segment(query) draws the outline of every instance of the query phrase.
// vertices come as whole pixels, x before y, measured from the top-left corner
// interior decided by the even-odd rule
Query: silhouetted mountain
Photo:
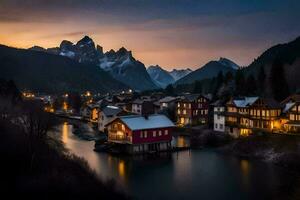
[[[161,67],[157,65],[155,66],[150,66],[147,68],[147,72],[148,72],[150,76],[159,87],[164,88],[170,84],[172,84],[176,81],[175,80],[169,73],[169,72],[161,68]]]
[[[121,83],[113,78],[106,72],[101,69],[96,65],[80,63],[78,62],[62,56],[54,55],[42,51],[30,50],[11,48],[6,46],[0,45],[0,78],[3,78],[7,80],[14,80],[18,87],[23,90],[26,89],[38,92],[61,93],[69,91],[74,91],[83,92],[87,90],[95,92],[109,92],[126,89],[129,87]]]
[[[224,58],[220,58],[220,60],[218,61],[211,61],[206,64],[202,67],[190,73],[184,77],[175,82],[176,85],[184,84],[188,84],[192,83],[196,81],[200,81],[206,79],[212,78],[218,75],[219,72],[223,72],[223,74],[225,74],[230,71],[230,72],[234,72],[236,71],[236,67],[237,65],[231,61],[227,59],[225,60]]]
[[[46,49],[35,47],[31,48],[31,50],[43,51],[54,54],[68,57],[79,62],[79,63],[90,64],[96,65],[100,67],[104,70],[108,72],[116,79],[136,90],[142,90],[153,89],[157,88],[148,74],[144,65],[144,64],[136,60],[132,55],[131,51],[127,51],[124,47],[120,48],[116,53],[113,49],[103,54],[103,48],[98,45],[96,47],[94,42],[89,36],[85,36],[75,44],[69,41],[65,40],[61,42],[60,47]]]

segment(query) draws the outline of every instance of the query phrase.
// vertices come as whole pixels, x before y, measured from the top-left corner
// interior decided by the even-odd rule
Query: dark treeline
[[[61,143],[49,137],[47,133],[57,123],[53,115],[44,112],[43,108],[39,102],[33,101],[22,100],[20,93],[12,81],[6,81],[0,80],[0,132],[1,136],[0,145],[0,151],[1,165],[0,169],[1,179],[0,179],[2,195],[8,194],[10,198],[18,197],[34,199],[67,198],[80,199],[88,197],[90,199],[126,199],[127,197],[116,189],[113,181],[104,182],[98,179],[95,173],[89,167],[85,161],[71,154],[65,149]]]
[[[195,82],[191,84],[179,85],[174,86],[170,85],[165,89],[166,93],[170,93],[170,92],[178,94],[188,92],[193,93],[197,93],[212,94],[214,99],[223,99],[225,100],[232,96],[256,96],[271,97],[278,101],[282,101],[283,100],[292,93],[296,93],[298,91],[291,91],[286,78],[284,64],[279,57],[272,62],[270,71],[268,77],[264,66],[260,66],[256,73],[249,73],[244,69],[240,69],[235,72],[236,73],[228,72],[224,75],[221,71],[218,76],[211,79],[207,79]]]

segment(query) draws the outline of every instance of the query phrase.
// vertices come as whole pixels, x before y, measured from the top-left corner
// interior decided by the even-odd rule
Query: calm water
[[[104,153],[98,153],[93,151],[94,142],[86,141],[80,139],[72,133],[72,125],[63,124],[56,133],[70,151],[81,157],[85,158],[91,166],[102,179],[115,179],[119,187],[139,199],[207,199],[282,199],[281,196],[285,196],[286,190],[293,193],[294,181],[288,173],[274,166],[262,162],[254,161],[242,160],[235,157],[223,155],[212,150],[196,150],[179,152],[161,156],[155,159],[139,157],[120,157],[114,156]],[[189,145],[188,139],[183,137],[174,138],[173,145],[184,146]]]

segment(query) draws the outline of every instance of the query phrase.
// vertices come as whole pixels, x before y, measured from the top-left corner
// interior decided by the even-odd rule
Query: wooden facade
[[[181,126],[188,125],[208,124],[209,116],[209,109],[210,99],[202,95],[188,95],[181,99],[181,100],[177,101],[176,112],[177,124]]]

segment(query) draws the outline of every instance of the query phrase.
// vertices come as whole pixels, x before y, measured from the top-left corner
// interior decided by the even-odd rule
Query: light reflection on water
[[[181,199],[214,199],[263,199],[276,196],[276,188],[280,185],[285,174],[273,167],[263,163],[243,160],[230,156],[226,156],[215,152],[211,150],[201,150],[185,151],[169,154],[163,154],[156,158],[148,158],[141,156],[133,157],[120,157],[104,153],[93,152],[94,142],[82,140],[72,133],[72,126],[65,123],[58,130],[57,135],[65,144],[68,149],[75,154],[86,159],[91,167],[102,179],[114,179],[119,187],[128,191],[140,199],[160,199],[164,198]],[[183,147],[189,145],[189,140],[185,137],[176,137],[172,142],[173,145],[177,145]],[[272,185],[269,181],[272,180]]]

